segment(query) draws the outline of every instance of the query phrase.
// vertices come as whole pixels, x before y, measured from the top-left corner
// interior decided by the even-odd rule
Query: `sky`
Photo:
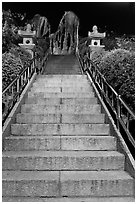
[[[35,14],[40,14],[41,16],[45,16],[48,20],[51,26],[51,33],[56,32],[57,29],[60,21],[66,10],[67,11],[72,11],[78,16],[80,23],[79,34],[83,37],[89,36],[88,35],[88,31],[92,31],[92,29],[93,25],[97,25],[98,27],[99,32],[108,32],[112,31],[117,34],[124,35],[122,34],[134,35],[135,33],[135,3],[133,2],[83,2],[79,1],[81,2],[3,2],[2,5],[2,9],[6,10],[10,9],[12,12],[23,13],[21,14],[26,13],[26,19],[32,19]]]

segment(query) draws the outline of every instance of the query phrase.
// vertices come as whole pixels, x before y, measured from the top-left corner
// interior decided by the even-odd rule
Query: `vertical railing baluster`
[[[126,126],[129,131],[129,125],[130,115],[128,111],[127,113],[127,117]]]
[[[121,118],[121,107],[119,97],[119,95],[117,95],[117,127],[119,131],[120,129],[119,119]]]

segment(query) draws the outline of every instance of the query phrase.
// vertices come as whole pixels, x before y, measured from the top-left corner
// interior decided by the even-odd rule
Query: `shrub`
[[[122,49],[116,49],[112,51],[107,53],[102,59],[99,64],[99,68],[102,73],[106,79],[112,86],[122,97],[130,106],[130,108],[134,109],[135,99],[135,54],[132,52]]]
[[[117,48],[118,47],[117,44],[116,38],[113,36],[108,36],[106,37],[102,40],[102,44],[105,45],[105,50],[109,50],[109,51]]]
[[[124,36],[120,38],[117,38],[117,42],[118,48],[125,49],[129,51],[131,51],[135,52],[135,38],[133,37],[131,38]]]
[[[23,65],[20,58],[15,56],[14,54],[10,53],[5,53],[3,54],[2,55],[2,89],[4,89],[14,80],[16,76],[18,76],[23,69]]]
[[[106,51],[103,49],[97,49],[99,50],[95,50],[91,52],[90,57],[94,64],[98,65],[100,62],[102,58],[102,57],[106,55],[107,51]]]
[[[24,68],[25,68],[30,64],[32,59],[30,58],[32,58],[31,54],[24,49],[18,46],[14,46],[8,51],[15,56],[15,57],[20,58]]]

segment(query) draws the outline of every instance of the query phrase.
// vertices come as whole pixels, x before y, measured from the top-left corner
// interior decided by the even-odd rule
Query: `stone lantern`
[[[100,40],[104,38],[105,38],[106,34],[107,33],[99,33],[96,25],[94,26],[93,27],[93,32],[90,32],[89,30],[88,35],[89,39],[91,39],[91,42],[89,46],[91,51],[93,50],[100,49],[106,46],[100,44]]]
[[[32,56],[33,59],[33,51],[35,44],[33,42],[33,38],[36,34],[36,31],[31,31],[31,25],[29,24],[27,24],[27,28],[26,31],[23,31],[19,30],[18,33],[22,38],[23,36],[23,44],[19,44],[20,47],[26,49]]]

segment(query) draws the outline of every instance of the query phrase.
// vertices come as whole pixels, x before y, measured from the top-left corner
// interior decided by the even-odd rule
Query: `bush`
[[[92,61],[95,65],[98,65],[100,62],[103,56],[105,56],[107,53],[108,52],[103,49],[99,49],[99,50],[92,51],[90,55],[90,57]]]
[[[10,53],[5,53],[3,54],[2,55],[2,89],[4,90],[15,78],[16,77],[18,76],[23,69],[23,65],[20,58],[15,56],[14,54]]]
[[[118,48],[125,49],[129,51],[131,51],[135,52],[135,38],[133,37],[131,38],[124,36],[120,38],[117,38],[117,42]]]
[[[108,36],[106,37],[102,40],[102,44],[105,45],[105,50],[110,50],[108,51],[118,48],[116,38],[113,36]]]
[[[5,53],[3,52],[8,52],[11,47],[15,44],[18,45],[18,43],[23,39],[18,35],[19,25],[18,27],[17,23],[21,23],[23,21],[25,14],[24,16],[21,14],[16,13],[12,13],[10,10],[6,11],[3,10],[2,13],[2,52]]]
[[[112,51],[107,53],[102,59],[99,64],[99,68],[102,73],[106,79],[112,86],[122,97],[128,104],[130,107],[130,108],[134,109],[135,101],[135,54],[132,52],[122,49],[116,49]]]
[[[14,46],[8,51],[15,56],[15,57],[20,58],[24,68],[25,68],[31,63],[32,59],[30,58],[32,58],[31,54],[24,49],[18,46]]]

